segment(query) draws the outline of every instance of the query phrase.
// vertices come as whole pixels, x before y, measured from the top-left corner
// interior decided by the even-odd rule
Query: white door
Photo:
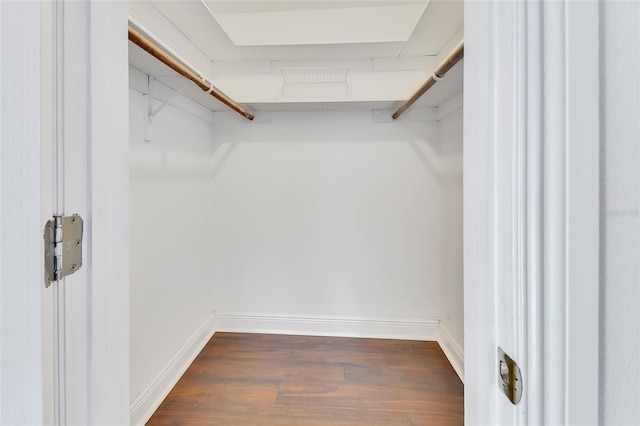
[[[510,95],[516,87],[515,75],[511,62],[514,57],[513,16],[507,16],[516,6],[508,2],[489,2],[466,2],[465,7],[464,147],[463,198],[464,230],[465,365],[465,422],[472,425],[503,425],[516,424],[517,410],[527,404],[526,398],[520,402],[520,407],[513,406],[500,391],[498,380],[498,350],[499,346],[520,364],[523,339],[519,328],[513,321],[518,307],[512,297],[519,284],[516,275],[519,244],[514,239],[514,225],[520,219],[514,205],[519,194],[514,177],[518,165],[514,158],[519,147],[513,134],[514,119],[513,106],[515,97]]]
[[[43,46],[50,49],[50,62],[43,61],[43,79],[49,78],[48,93],[51,101],[48,113],[52,152],[52,214],[67,216],[78,213],[84,220],[83,265],[78,271],[53,284],[45,294],[53,337],[52,394],[53,409],[45,419],[56,424],[128,424],[129,383],[128,300],[128,115],[127,6],[125,2],[60,1],[43,5],[42,16]]]
[[[50,136],[53,161],[51,175],[53,205],[51,215],[66,216],[77,214],[84,220],[83,251],[83,266],[74,274],[54,283],[46,290],[52,305],[50,310],[53,338],[53,423],[62,425],[69,424],[89,424],[89,338],[91,306],[89,296],[89,278],[92,267],[90,250],[92,238],[90,227],[88,189],[89,180],[87,139],[90,115],[87,88],[89,76],[89,65],[86,60],[88,23],[85,18],[87,5],[81,2],[69,3],[60,1],[44,5],[42,23],[51,35],[47,40],[43,40],[43,44],[48,42],[51,69],[49,75],[51,96],[50,113]]]
[[[598,208],[599,149],[598,106],[598,6],[596,2],[549,1],[511,2],[499,1],[466,1],[465,13],[464,246],[465,278],[465,423],[472,425],[581,425],[598,424]],[[522,400],[515,406],[502,392],[497,348],[503,348],[521,367]]]

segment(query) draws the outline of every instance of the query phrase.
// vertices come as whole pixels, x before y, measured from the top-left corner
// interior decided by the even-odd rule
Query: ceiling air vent
[[[279,72],[282,79],[282,85],[277,98],[283,100],[309,101],[328,100],[347,100],[350,96],[349,79],[350,67],[295,68],[290,68],[280,67]]]

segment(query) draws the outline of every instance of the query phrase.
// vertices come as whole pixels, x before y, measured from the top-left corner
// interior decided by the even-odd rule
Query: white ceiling
[[[182,0],[178,1],[150,0],[152,6],[174,25],[213,61],[270,60],[274,61],[303,60],[390,58],[437,55],[446,43],[463,24],[463,2],[459,0],[430,0],[425,8],[425,1],[311,1],[303,0],[273,1],[269,0],[249,1]],[[305,28],[290,29],[295,26],[308,26],[308,22],[315,19],[317,23],[307,33]],[[286,20],[289,26],[282,26]],[[274,27],[280,21],[280,28]]]
[[[373,2],[341,1],[267,2],[253,1],[237,2],[205,0],[204,4],[235,46],[271,46],[341,44],[391,42],[407,42],[427,4],[427,0],[413,1],[383,1]]]

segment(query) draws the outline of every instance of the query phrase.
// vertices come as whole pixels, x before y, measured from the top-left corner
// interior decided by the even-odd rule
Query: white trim
[[[544,93],[545,133],[545,190],[550,187],[549,197],[544,199],[545,213],[545,264],[545,305],[557,306],[557,312],[549,310],[550,315],[545,315],[545,389],[545,424],[594,425],[598,424],[599,350],[598,322],[599,300],[599,230],[600,128],[599,123],[600,85],[599,70],[600,52],[599,37],[600,7],[597,2],[565,2],[559,4],[543,3],[545,22],[543,29],[545,37],[551,36],[544,48],[549,50],[549,56],[544,58],[546,89]],[[546,161],[551,153],[557,154],[554,162]],[[558,114],[562,122],[555,122],[554,112]],[[553,292],[547,291],[547,285],[554,286]],[[562,400],[556,401],[554,395]]]
[[[525,270],[526,301],[522,301],[522,312],[525,319],[525,346],[528,350],[521,349],[521,368],[526,378],[526,391],[523,396],[528,409],[521,419],[521,423],[535,425],[544,423],[544,389],[543,376],[544,372],[543,347],[544,296],[543,289],[543,216],[542,187],[543,165],[543,122],[542,93],[543,89],[542,62],[542,45],[529,40],[541,40],[541,8],[539,4],[531,2],[523,5],[519,3],[520,15],[520,24],[525,30],[521,32],[519,43],[525,57],[523,65],[519,71],[526,73],[526,79],[520,76],[526,86],[524,96],[520,96],[518,106],[521,110],[520,121],[526,122],[525,173],[525,200],[517,200],[524,205],[526,217],[523,243],[525,258],[522,266]]]
[[[567,365],[566,360],[566,344],[567,332],[565,328],[566,302],[566,242],[567,228],[566,183],[565,179],[567,158],[566,145],[566,103],[567,87],[565,63],[567,51],[564,41],[565,21],[564,2],[544,3],[542,8],[543,34],[543,112],[544,116],[543,133],[544,142],[543,153],[543,291],[544,298],[543,307],[544,322],[543,343],[543,381],[545,390],[543,402],[544,410],[544,424],[566,424],[566,411],[565,396],[567,392],[565,377]]]
[[[147,422],[182,376],[211,338],[216,330],[214,328],[216,316],[213,312],[209,317],[190,339],[186,341],[184,346],[145,388],[130,404],[130,425],[143,425]]]
[[[129,202],[128,191],[129,179],[127,40],[123,36],[127,23],[127,4],[122,2],[74,2],[66,0],[56,7],[56,25],[64,38],[54,42],[56,64],[63,63],[60,85],[56,84],[55,112],[61,114],[57,136],[64,135],[64,146],[56,152],[58,172],[63,184],[56,197],[56,212],[67,214],[78,213],[84,218],[83,267],[54,286],[60,297],[57,316],[66,320],[60,322],[59,365],[60,410],[56,422],[63,424],[126,424],[129,419]]]
[[[445,326],[440,322],[439,329],[439,333],[438,342],[443,352],[461,380],[464,384],[464,356],[463,351],[459,344],[453,338]]]
[[[600,194],[600,70],[598,65],[600,60],[600,31],[593,31],[599,27],[601,6],[596,2],[567,2],[566,7],[567,24],[564,31],[568,46],[566,78],[567,86],[567,151],[568,161],[566,165],[567,193],[567,265],[566,269],[567,303],[565,317],[567,331],[567,367],[566,424],[597,425],[599,410],[599,336],[597,332],[599,325],[599,272],[600,250],[599,236]]]
[[[465,3],[465,120],[464,124],[465,338],[466,357],[465,420],[468,424],[597,424],[598,412],[598,227],[599,127],[598,123],[599,65],[598,2],[554,2],[534,1],[523,3],[494,1]],[[524,378],[524,397],[514,408],[498,391],[495,354],[497,345],[506,349],[520,364]]]
[[[396,320],[365,318],[354,318],[319,316],[306,316],[280,315],[257,313],[227,312],[216,312],[216,331],[227,332],[243,332],[273,334],[285,334],[319,336],[331,336],[414,340],[437,341],[439,336],[439,319]]]
[[[465,395],[465,425],[488,425],[499,424],[497,417],[497,405],[498,389],[496,377],[496,312],[495,255],[495,223],[493,219],[495,214],[494,113],[495,97],[493,83],[493,63],[496,50],[492,47],[495,34],[495,12],[497,1],[480,2],[470,1],[465,3],[464,12],[465,55],[464,84],[463,163],[464,301]]]
[[[41,124],[40,103],[42,94],[40,88],[41,45],[40,2],[0,2],[0,273],[0,424],[14,425],[43,424],[43,344],[42,300],[44,287],[43,248],[41,213],[41,201],[43,186],[41,179]]]

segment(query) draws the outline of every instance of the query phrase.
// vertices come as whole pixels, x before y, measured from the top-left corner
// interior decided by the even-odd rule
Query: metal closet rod
[[[210,94],[224,104],[249,120],[253,120],[254,116],[248,112],[222,92],[215,88],[211,82],[207,82],[205,78],[192,70],[192,67],[188,66],[171,56],[130,25],[128,29],[128,36],[129,40],[184,77],[190,80],[203,90]]]
[[[464,41],[461,41],[440,65],[435,69],[433,73],[417,91],[413,94],[409,100],[402,104],[391,117],[395,120],[403,113],[425,93],[438,81],[446,75],[446,73],[462,59],[464,55]]]

